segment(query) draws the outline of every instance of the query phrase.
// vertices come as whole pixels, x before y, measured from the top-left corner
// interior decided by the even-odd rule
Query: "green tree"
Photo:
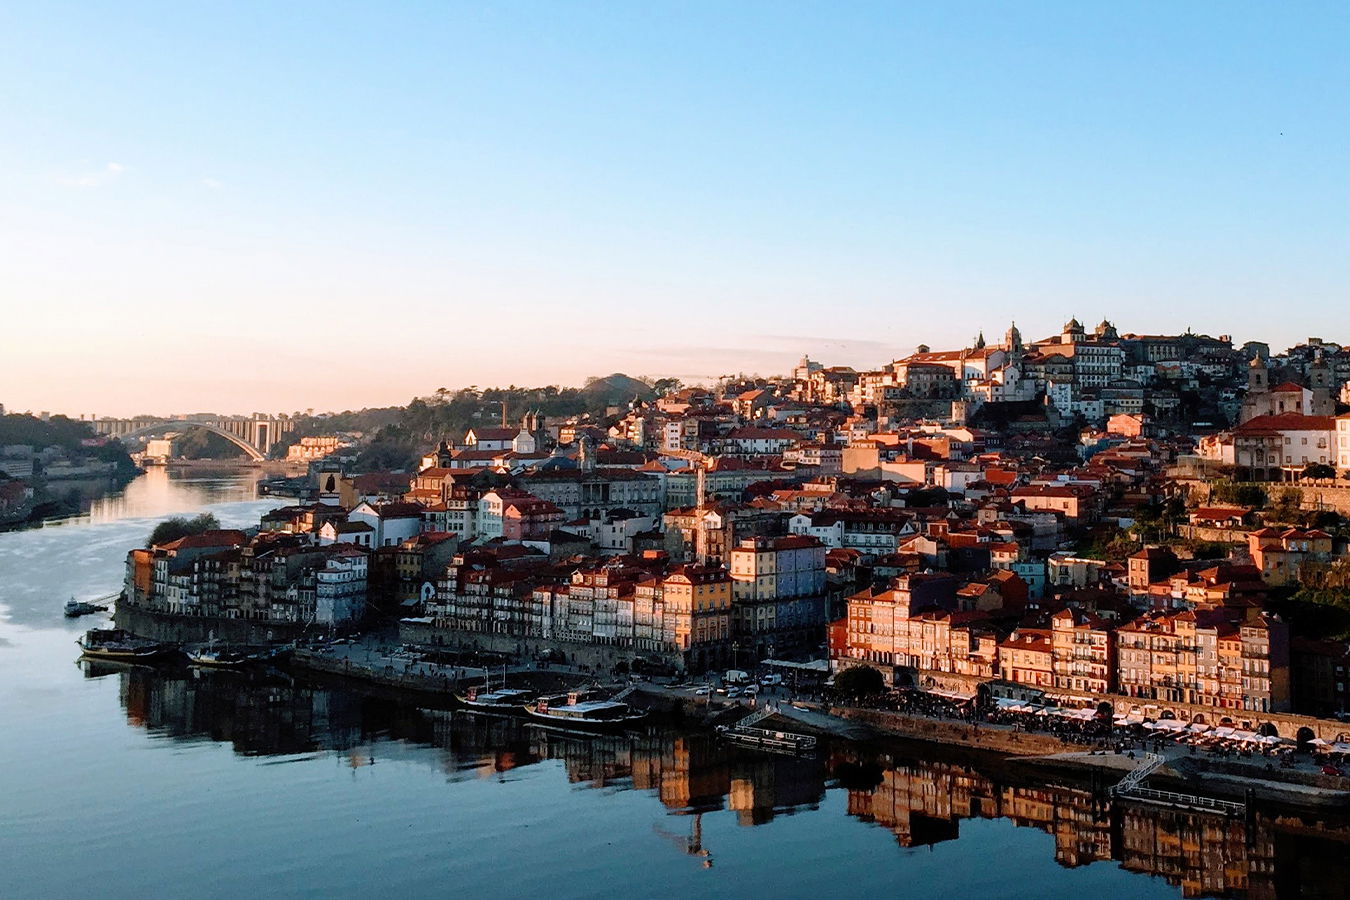
[[[863,697],[872,696],[882,692],[885,688],[885,679],[881,671],[873,667],[863,665],[849,668],[835,675],[835,689],[839,694],[849,697]]]
[[[1292,488],[1287,488],[1280,491],[1269,511],[1269,516],[1275,521],[1285,523],[1297,523],[1301,518],[1301,512],[1300,507],[1302,495],[1298,489]]]
[[[1267,497],[1264,491],[1258,486],[1254,484],[1240,484],[1229,481],[1219,481],[1212,486],[1211,497],[1214,502],[1234,504],[1254,508],[1260,508],[1265,506],[1267,502]]]
[[[218,520],[212,513],[202,513],[192,518],[178,516],[161,521],[153,530],[147,539],[147,546],[154,546],[171,542],[187,536],[221,528]]]

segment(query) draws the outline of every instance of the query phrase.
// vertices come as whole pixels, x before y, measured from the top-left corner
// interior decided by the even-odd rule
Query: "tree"
[[[874,695],[882,692],[885,687],[885,680],[881,671],[873,667],[863,665],[849,668],[835,675],[835,690],[841,695],[851,697],[862,697]]]
[[[1304,468],[1301,474],[1301,478],[1324,479],[1334,479],[1336,476],[1336,470],[1332,466],[1320,463],[1313,463]]]
[[[1280,491],[1275,500],[1270,510],[1270,517],[1275,521],[1286,523],[1294,523],[1298,521],[1300,514],[1300,506],[1302,498],[1302,492],[1295,488],[1288,488]]]
[[[172,517],[161,522],[153,529],[147,541],[147,546],[153,546],[171,542],[183,537],[221,528],[218,520],[212,513],[202,513],[194,517]]]
[[[1230,503],[1253,508],[1259,508],[1265,506],[1267,499],[1265,492],[1258,486],[1254,484],[1238,484],[1231,481],[1219,481],[1212,486],[1211,499],[1215,502]]]

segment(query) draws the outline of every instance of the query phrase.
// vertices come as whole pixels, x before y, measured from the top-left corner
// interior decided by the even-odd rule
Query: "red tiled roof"
[[[1332,431],[1335,427],[1335,418],[1330,416],[1310,416],[1297,413],[1282,413],[1282,414],[1258,416],[1239,426],[1235,431],[1238,435],[1264,431]]]

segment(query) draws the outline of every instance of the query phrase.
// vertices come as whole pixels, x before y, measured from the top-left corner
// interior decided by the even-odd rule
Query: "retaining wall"
[[[428,623],[404,620],[399,623],[400,641],[406,644],[443,647],[459,650],[478,650],[510,655],[520,659],[534,658],[547,650],[564,654],[566,663],[577,666],[588,666],[598,671],[608,671],[621,662],[630,665],[636,659],[650,660],[657,659],[677,669],[684,669],[684,664],[680,655],[638,651],[631,648],[565,642],[487,633],[467,632],[438,628]]]
[[[882,732],[905,738],[982,749],[1011,755],[1031,756],[1084,751],[1084,745],[1067,743],[1049,735],[1024,732],[998,726],[937,719],[896,712],[848,707],[834,707],[828,710],[830,714],[865,723]]]
[[[202,643],[214,638],[224,643],[259,645],[275,641],[283,642],[293,640],[303,632],[303,626],[233,618],[173,615],[148,610],[118,602],[112,619],[116,626],[139,636],[153,640],[180,643]]]

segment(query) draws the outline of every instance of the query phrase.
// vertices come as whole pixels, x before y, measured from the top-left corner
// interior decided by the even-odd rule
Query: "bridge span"
[[[224,438],[237,446],[255,461],[265,460],[270,450],[296,428],[292,417],[255,415],[251,417],[241,416],[139,417],[128,419],[94,419],[90,422],[96,433],[130,441],[170,432],[182,432],[194,428],[206,430]]]

